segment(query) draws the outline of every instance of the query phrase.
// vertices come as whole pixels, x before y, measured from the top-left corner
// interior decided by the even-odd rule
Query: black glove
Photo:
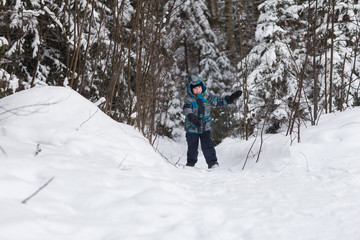
[[[191,113],[190,112],[187,116],[189,121],[194,125],[197,127],[200,127],[201,125],[201,119],[196,116],[195,114]]]
[[[236,100],[242,95],[242,91],[240,90],[239,90],[235,92],[229,96],[225,96],[225,99],[228,104],[231,104]]]

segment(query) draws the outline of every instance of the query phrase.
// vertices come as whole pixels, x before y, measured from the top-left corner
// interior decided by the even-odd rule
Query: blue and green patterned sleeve
[[[223,107],[228,105],[224,97],[222,98],[217,97],[213,96],[210,95],[207,99],[207,101],[212,105],[210,106],[217,107]]]

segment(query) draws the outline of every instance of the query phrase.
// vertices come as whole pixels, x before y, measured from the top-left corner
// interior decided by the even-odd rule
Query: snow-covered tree
[[[240,70],[240,76],[246,84],[249,113],[244,120],[257,118],[257,122],[265,118],[265,113],[270,114],[266,117],[274,124],[287,122],[297,116],[298,120],[303,118],[311,120],[314,125],[322,110],[340,110],[347,106],[357,105],[358,79],[358,74],[359,34],[359,18],[358,3],[351,1],[324,1],[320,0],[304,2],[300,2],[289,0],[269,0],[262,3],[259,7],[260,13],[255,38],[256,44],[249,54],[238,66]]]
[[[300,49],[301,44],[298,44],[298,50],[299,54],[306,54],[309,56],[308,67],[306,72],[304,85],[306,96],[310,102],[309,107],[314,109],[311,117],[314,124],[323,109],[325,112],[341,110],[349,106],[358,105],[357,98],[359,72],[355,70],[359,63],[359,33],[360,29],[359,20],[359,6],[353,1],[329,1],[317,0],[310,3],[304,3],[297,6],[298,17],[302,20],[299,28],[306,34],[301,34],[302,37],[297,39],[299,43],[303,43]]]
[[[19,79],[13,74],[9,74],[6,70],[1,67],[6,64],[7,60],[2,56],[5,55],[5,54],[9,44],[6,38],[0,36],[0,67],[0,98],[11,94],[15,92],[18,87],[19,83]]]
[[[333,98],[327,100],[329,103],[329,111],[343,110],[347,107],[360,105],[358,94],[359,92],[360,80],[360,61],[359,57],[360,51],[359,42],[360,34],[360,6],[357,1],[336,1],[334,5],[328,6],[331,10],[326,17],[329,18],[330,25],[328,29],[324,28],[319,29],[323,34],[326,33],[331,36],[326,38],[327,42],[327,51],[321,57],[321,64],[326,71],[322,71],[320,78],[323,79],[322,86],[326,85],[324,81],[329,81],[330,74],[332,74],[332,94]],[[327,94],[329,97],[330,93]]]
[[[298,84],[301,68],[290,45],[291,43],[291,34],[290,36],[291,26],[287,26],[291,14],[295,14],[291,11],[291,0],[269,0],[263,2],[259,7],[261,13],[258,22],[255,39],[257,43],[245,59],[238,66],[240,73],[239,77],[243,79],[248,90],[245,94],[248,98],[248,113],[243,122],[248,122],[250,118],[256,123],[265,118],[269,120],[271,126],[277,126],[287,120],[290,111],[289,104],[293,99],[299,89]]]

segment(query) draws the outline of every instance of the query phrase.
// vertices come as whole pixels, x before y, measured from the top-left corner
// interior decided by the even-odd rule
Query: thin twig
[[[360,124],[360,122],[351,122],[349,123],[348,123],[340,127],[339,129],[341,129],[349,125],[354,124]]]
[[[185,150],[180,157],[179,156],[177,163],[176,161],[175,166],[178,165],[179,162],[185,153]]]
[[[251,152],[254,145],[257,139],[257,135],[258,136],[257,134],[251,146],[248,151],[244,164],[242,168],[243,171],[245,167],[249,158],[250,152]]]
[[[122,167],[122,165],[126,159],[128,155],[127,153],[124,158],[119,164],[117,167],[118,169],[121,165]]]
[[[8,113],[18,116],[27,116],[31,114],[39,112],[42,108],[60,103],[61,101],[65,100],[70,97],[66,97],[66,98],[53,102],[45,103],[38,103],[21,106],[9,109],[5,108],[6,107],[0,106],[0,107],[1,113],[0,111],[0,116],[4,115]],[[0,121],[1,120],[7,119],[9,117],[5,117],[2,119],[0,117]],[[36,107],[35,111],[31,109],[34,108]]]
[[[178,168],[178,165],[180,165],[179,162],[183,156],[185,152],[185,150],[183,153],[179,158],[176,163],[174,163],[167,157],[161,152],[156,148],[153,147],[153,148],[155,151],[156,152],[160,154],[160,155],[164,160],[177,168]]]
[[[303,155],[304,158],[306,162],[306,167],[308,173],[309,171],[309,166],[307,157],[304,153],[300,152],[298,152],[302,155]]]
[[[38,142],[35,153],[33,154],[36,156],[43,150],[40,148],[40,144]]]
[[[256,153],[257,155],[256,164],[259,161],[262,150],[264,139],[263,140],[263,135],[264,129],[268,119],[268,115],[270,111],[269,109],[268,109],[265,114],[265,117],[264,122],[260,131],[260,144],[258,152]],[[243,166],[242,170],[244,170],[245,166],[247,163],[249,156],[250,152],[251,152],[253,147],[257,140],[259,134],[257,134],[247,154],[247,156]]]
[[[98,112],[99,108],[97,108],[97,109],[91,116],[89,112],[89,118],[87,119],[82,123],[80,125],[76,130],[79,130],[82,126],[83,125],[87,122],[92,118],[94,117],[97,112]]]
[[[261,152],[262,152],[263,142],[264,142],[263,135],[264,130],[267,118],[267,114],[266,114],[263,125],[261,130],[260,137],[260,145],[259,150],[257,155],[256,164],[259,161]]]
[[[53,176],[52,178],[51,178],[42,186],[40,188],[27,198],[22,201],[23,204],[27,204],[25,203],[36,195],[50,183],[54,178]]]
[[[0,149],[5,156],[8,157],[4,149],[0,146]]]

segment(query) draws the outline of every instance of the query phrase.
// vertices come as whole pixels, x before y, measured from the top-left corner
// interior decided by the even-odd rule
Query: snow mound
[[[141,207],[141,203],[132,202],[133,197],[145,202],[141,194],[149,188],[154,188],[158,182],[141,176],[145,174],[144,168],[150,176],[153,169],[160,172],[164,161],[153,149],[145,138],[130,126],[116,122],[103,113],[93,104],[71,89],[60,87],[38,87],[19,92],[0,100],[0,227],[0,239],[104,239],[112,234],[107,225],[116,220],[116,225],[121,226],[133,213],[130,209]],[[31,198],[34,193],[48,182],[48,185],[40,192]],[[139,222],[139,216],[133,215],[134,222]],[[119,214],[125,218],[115,219]],[[122,229],[120,236],[127,234]],[[104,224],[105,219],[108,223]]]
[[[144,137],[130,126],[116,122],[106,115],[92,103],[73,90],[62,87],[39,87],[19,92],[0,100],[0,115],[2,138],[8,138],[8,141],[16,141],[22,144],[15,149],[7,148],[5,143],[2,147],[6,153],[12,156],[18,154],[20,156],[27,152],[27,155],[42,155],[39,151],[43,153],[52,149],[60,150],[64,155],[69,157],[73,154],[89,161],[92,159],[98,159],[99,155],[103,158],[104,162],[109,162],[113,161],[113,164],[120,164],[123,160],[147,166],[149,166],[155,163],[154,159],[159,159]],[[146,160],[139,162],[139,156],[151,156]]]
[[[226,138],[217,148],[218,156],[227,156],[221,160],[226,167],[236,170],[240,170],[245,164],[245,169],[252,169],[278,172],[290,164],[302,165],[308,172],[313,168],[321,168],[333,164],[337,164],[340,168],[345,167],[339,165],[346,164],[351,165],[357,163],[360,155],[359,141],[357,139],[360,134],[360,106],[343,112],[334,113],[322,116],[317,126],[302,126],[301,129],[300,143],[297,143],[297,135],[293,136],[285,136],[285,133],[275,134],[265,134],[263,137],[263,142],[261,147],[261,139],[259,136],[257,139],[251,138],[247,142],[239,139]],[[259,150],[261,150],[259,157],[258,156]]]

